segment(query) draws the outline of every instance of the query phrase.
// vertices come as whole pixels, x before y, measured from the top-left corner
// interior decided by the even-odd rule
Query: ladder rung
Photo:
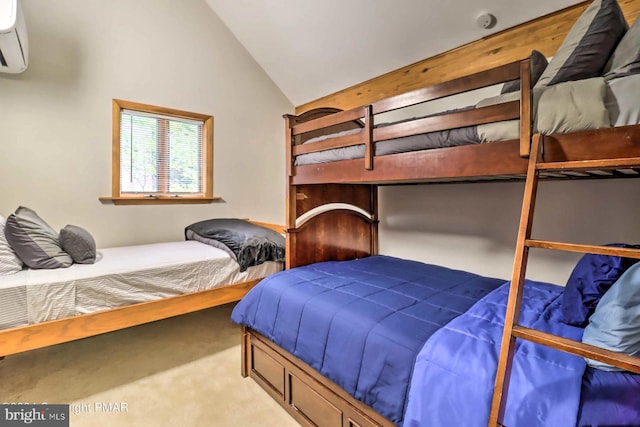
[[[626,248],[608,246],[590,245],[566,243],[527,239],[525,242],[525,246],[537,248],[575,252],[617,256],[631,258],[636,258],[640,259],[640,249]]]
[[[554,348],[572,354],[595,360],[612,365],[631,372],[640,373],[640,358],[635,357],[622,353],[612,351],[562,337],[517,325],[514,325],[512,331],[514,337],[523,339]]]
[[[576,161],[554,162],[545,162],[537,163],[536,168],[538,170],[553,171],[578,170],[591,170],[608,169],[627,168],[640,167],[640,157],[631,157],[629,158],[608,159]]]

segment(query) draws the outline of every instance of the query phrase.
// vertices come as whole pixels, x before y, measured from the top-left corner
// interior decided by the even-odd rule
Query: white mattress
[[[68,268],[49,270],[24,270],[14,275],[0,276],[0,329],[22,326],[121,306],[179,295],[261,278],[281,270],[282,263],[270,262],[249,268],[244,272],[239,272],[239,265],[224,251],[196,241],[173,242],[103,249],[99,250],[96,263],[90,265],[74,264]]]

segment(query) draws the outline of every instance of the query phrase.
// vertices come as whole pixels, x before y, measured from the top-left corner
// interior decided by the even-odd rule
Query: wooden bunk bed
[[[92,313],[79,315],[23,326],[0,330],[0,358],[30,350],[41,348],[97,335],[197,311],[240,300],[251,289],[262,279],[256,279],[161,299],[118,307]],[[252,223],[280,233],[284,231],[282,226],[269,223],[251,221]]]
[[[352,260],[376,255],[378,251],[378,221],[377,188],[383,185],[424,183],[527,180],[513,275],[502,336],[502,344],[489,422],[490,426],[501,425],[516,337],[574,354],[603,361],[640,374],[640,359],[526,328],[518,324],[522,299],[527,254],[530,247],[553,249],[640,258],[639,251],[537,241],[530,238],[537,179],[588,179],[640,177],[640,124],[542,136],[533,132],[531,64],[528,58],[477,73],[394,96],[344,111],[330,108],[313,109],[297,116],[286,115],[286,162],[287,184],[286,215],[287,269],[331,261]],[[252,377],[302,425],[339,426],[386,426],[394,423],[357,399],[301,359],[250,327],[242,326],[242,375]],[[376,143],[423,133],[512,119],[520,119],[520,136],[513,140],[376,156]],[[518,101],[408,121],[384,127],[375,127],[375,115],[431,100],[513,80],[520,79],[522,88]],[[303,165],[296,164],[296,157],[314,152],[363,145],[363,157]],[[316,138],[328,134],[337,135],[330,138]]]
[[[330,260],[350,260],[377,254],[377,188],[382,184],[524,180],[540,158],[548,165],[557,164],[535,175],[547,179],[585,179],[638,177],[640,152],[640,125],[635,125],[544,136],[530,133],[531,91],[527,90],[529,61],[525,59],[481,74],[419,91],[348,112],[336,112],[330,109],[313,110],[300,116],[286,116],[288,181],[287,196],[287,269]],[[326,127],[329,134],[350,127],[363,130],[354,137],[348,135],[332,145],[360,143],[371,146],[376,140],[376,134],[370,131],[370,114],[385,105],[391,110],[409,100],[432,99],[443,93],[456,93],[478,87],[478,82],[490,84],[511,79],[518,74],[523,82],[521,109],[515,104],[483,110],[490,113],[484,120],[504,120],[518,113],[522,119],[521,138],[517,140],[379,156],[374,156],[371,148],[366,149],[367,155],[364,159],[353,159],[313,165],[296,166],[292,160],[298,152],[295,142],[299,135]],[[306,363],[252,329],[244,327],[242,334],[242,375],[252,377],[303,425],[385,426],[393,423],[351,396]],[[520,288],[514,288],[505,337],[506,343],[525,337],[540,343],[584,355],[607,354],[603,360],[613,363],[620,361],[625,368],[640,373],[640,363],[629,356],[585,349],[584,345],[522,331],[513,320],[518,318],[516,301],[521,297],[522,278],[519,283]],[[441,125],[436,122],[407,127],[417,132],[449,125],[460,126],[483,120],[474,113],[455,113]],[[500,364],[500,381],[505,381],[511,346],[506,345]],[[632,250],[609,250],[605,253],[629,256]],[[531,138],[535,141],[532,154],[528,157]],[[406,134],[406,126],[397,128],[398,134]],[[496,412],[504,400],[496,397]],[[501,396],[502,383],[498,383],[496,396]],[[320,148],[327,148],[328,143],[319,142]],[[542,144],[544,139],[544,156],[540,155]],[[584,252],[597,249],[581,247]],[[353,119],[365,119],[363,124]]]

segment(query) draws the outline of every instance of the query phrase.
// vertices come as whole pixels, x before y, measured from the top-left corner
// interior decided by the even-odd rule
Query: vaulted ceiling
[[[580,2],[580,0],[550,0],[534,2],[527,0],[276,0],[205,0],[294,105],[299,105],[393,70],[535,18]],[[496,16],[497,22],[493,28],[485,29],[476,22],[478,17],[487,12]]]

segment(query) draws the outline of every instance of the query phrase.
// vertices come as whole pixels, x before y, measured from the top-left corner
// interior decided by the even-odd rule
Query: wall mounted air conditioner
[[[0,0],[0,72],[15,73],[23,72],[27,68],[28,62],[28,40],[26,27],[19,0]]]

